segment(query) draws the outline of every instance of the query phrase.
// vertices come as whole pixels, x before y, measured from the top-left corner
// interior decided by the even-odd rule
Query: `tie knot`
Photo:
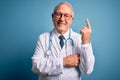
[[[59,36],[59,39],[61,40],[65,39],[63,35]]]

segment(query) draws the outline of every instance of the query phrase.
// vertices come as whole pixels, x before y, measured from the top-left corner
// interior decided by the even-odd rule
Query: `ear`
[[[72,19],[73,22],[74,18],[74,16]]]
[[[52,16],[53,19],[54,16],[53,12],[51,16]]]
[[[51,18],[52,16],[52,22],[54,18],[54,14],[52,12]]]

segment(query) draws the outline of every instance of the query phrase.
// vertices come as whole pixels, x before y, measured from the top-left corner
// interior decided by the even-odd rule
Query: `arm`
[[[93,71],[95,59],[93,54],[92,47],[90,41],[90,37],[92,30],[89,22],[87,18],[86,22],[87,26],[81,29],[81,32],[80,30],[82,37],[81,35],[82,43],[81,49],[80,60],[81,62],[79,66],[81,71],[82,72],[86,74],[89,74]]]
[[[81,46],[81,48],[80,61],[81,61],[79,65],[80,69],[81,72],[85,74],[89,74],[93,71],[95,59],[93,53],[91,43],[89,44],[85,44]]]
[[[33,66],[32,67],[32,71],[38,74],[47,75],[58,75],[62,73],[62,59],[58,58],[55,58],[45,57],[46,51],[45,46],[42,45],[45,43],[45,42],[44,38],[40,36],[36,46],[35,52],[32,58],[32,62]],[[47,46],[46,48],[48,48]]]
[[[81,44],[83,45],[79,47],[80,51],[80,54],[76,53],[75,55],[75,53],[71,55],[64,57],[63,61],[63,65],[66,67],[74,67],[79,66],[81,72],[85,74],[89,74],[93,71],[95,58],[94,57],[92,49],[91,43],[89,44],[83,44],[85,45]]]

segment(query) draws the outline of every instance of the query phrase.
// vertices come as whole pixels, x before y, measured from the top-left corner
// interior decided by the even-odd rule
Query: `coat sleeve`
[[[79,67],[81,72],[88,75],[89,74],[93,71],[94,66],[95,58],[93,54],[92,45],[90,44],[92,43],[88,44],[81,45],[80,54],[80,63]]]
[[[62,74],[62,67],[63,69],[62,62],[63,64],[62,59],[63,58],[54,58],[46,57],[45,54],[46,54],[45,43],[43,42],[45,42],[44,38],[40,36],[37,43],[36,47],[35,52],[32,58],[32,71],[35,73],[45,75],[57,75]],[[47,46],[46,48],[48,48]]]

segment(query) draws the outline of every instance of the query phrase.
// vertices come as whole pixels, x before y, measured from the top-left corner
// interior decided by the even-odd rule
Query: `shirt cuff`
[[[87,43],[89,44],[81,44],[82,47],[87,47],[91,45],[91,43]]]

